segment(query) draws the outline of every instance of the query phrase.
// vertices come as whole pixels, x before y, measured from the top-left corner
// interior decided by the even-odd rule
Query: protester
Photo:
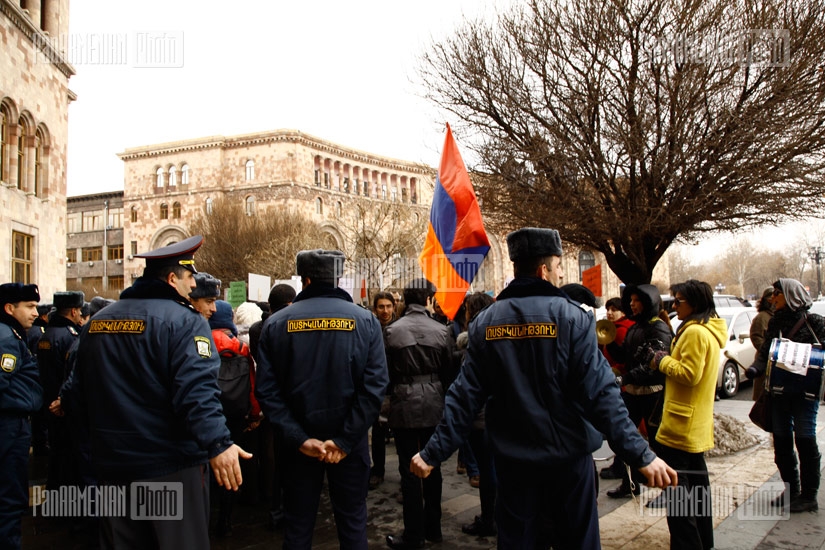
[[[386,454],[386,443],[389,433],[386,415],[389,409],[389,396],[385,396],[379,416],[372,427],[371,440],[372,465],[370,473],[369,489],[374,489],[384,482]],[[396,320],[395,309],[395,298],[390,292],[377,292],[373,298],[373,312],[381,325],[382,329]]]
[[[392,548],[421,548],[427,541],[442,542],[441,511],[442,477],[438,467],[422,483],[410,469],[410,461],[429,439],[442,416],[444,408],[445,378],[452,369],[454,346],[448,327],[431,317],[436,289],[426,278],[413,279],[404,290],[405,312],[401,318],[384,329],[391,389],[388,425],[393,430],[399,464],[404,512],[404,532],[397,535],[387,535],[386,542]]]
[[[757,309],[758,313],[752,321],[749,333],[751,343],[758,352],[763,344],[768,324],[774,313],[773,298],[773,287],[768,287],[764,291],[757,305]],[[757,401],[765,389],[765,375],[764,373],[753,379],[752,400]]]
[[[720,349],[727,343],[728,333],[725,321],[716,315],[712,288],[707,284],[693,279],[670,286],[674,299],[672,307],[681,323],[671,346],[670,352],[658,350],[655,346],[648,346],[646,353],[651,358],[650,367],[664,374],[666,378],[661,424],[655,437],[654,449],[665,461],[679,472],[679,487],[666,489],[667,521],[671,536],[671,549],[710,549],[714,547],[712,505],[708,473],[704,452],[714,447],[714,428],[713,409],[720,358]]]
[[[815,384],[811,385],[807,377],[785,371],[776,364],[772,364],[769,376],[769,390],[771,394],[772,425],[775,461],[783,481],[789,485],[790,492],[775,500],[773,505],[784,506],[789,502],[790,513],[819,510],[817,499],[821,475],[821,456],[817,441],[816,418],[822,393],[821,369]],[[825,319],[808,311],[813,303],[804,287],[799,281],[788,278],[781,278],[773,283],[773,303],[775,312],[768,325],[763,342],[753,364],[746,371],[747,378],[754,379],[766,372],[773,339],[784,338],[801,344],[820,344],[825,342]]]

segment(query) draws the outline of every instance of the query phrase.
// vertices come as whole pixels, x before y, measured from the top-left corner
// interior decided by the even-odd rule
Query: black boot
[[[790,502],[800,494],[800,479],[796,456],[794,451],[793,440],[793,436],[776,436],[775,434],[774,439],[775,463],[780,473],[781,479],[789,485],[790,494],[786,495],[785,492],[771,502],[771,506],[781,507]]]
[[[801,491],[797,498],[791,500],[790,511],[793,513],[818,510],[817,496],[820,483],[821,473],[820,467],[821,457],[816,439],[814,438],[797,438],[796,443],[799,455],[801,486]]]

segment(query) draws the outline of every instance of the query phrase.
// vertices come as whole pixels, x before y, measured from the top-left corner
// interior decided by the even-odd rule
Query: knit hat
[[[209,319],[209,325],[212,330],[221,329],[229,329],[235,337],[239,334],[236,326],[234,323],[234,315],[232,307],[228,302],[221,300],[217,300],[215,303],[216,310]]]
[[[207,298],[215,297],[216,298],[220,297],[221,291],[221,280],[218,279],[205,272],[199,272],[193,275],[196,282],[196,288],[192,290],[189,296],[190,299]]]
[[[562,256],[562,246],[560,237],[558,231],[553,229],[528,227],[509,233],[506,238],[509,252],[509,257],[512,262],[521,261],[533,258],[538,258],[550,256]]]

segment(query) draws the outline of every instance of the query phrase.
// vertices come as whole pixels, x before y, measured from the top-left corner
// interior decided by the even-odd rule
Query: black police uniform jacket
[[[94,464],[100,479],[107,481],[141,480],[160,476],[203,463],[227,449],[232,443],[220,405],[217,378],[220,360],[211,337],[211,331],[205,319],[169,285],[159,280],[139,278],[134,285],[123,292],[119,301],[101,310],[83,327],[77,349],[74,372],[63,392],[64,408],[82,415],[88,422]]]
[[[297,295],[292,304],[267,318],[260,338],[255,394],[266,417],[282,432],[288,446],[298,449],[307,439],[331,440],[347,454],[364,438],[377,417],[388,385],[388,376],[380,323],[371,312],[355,305],[346,291],[314,282]]]
[[[26,332],[15,318],[0,310],[0,414],[25,416],[40,409],[42,405],[42,389],[40,385],[37,361],[28,348],[26,338]]]
[[[67,362],[68,354],[78,338],[81,326],[60,315],[55,315],[46,327],[45,333],[38,343],[37,359],[40,372],[40,379],[44,394],[44,403],[49,404],[57,398],[61,387],[68,376]]]
[[[497,301],[478,314],[469,329],[469,346],[459,375],[447,392],[444,417],[420,456],[433,466],[447,459],[468,434],[476,414],[486,402],[485,419],[494,455],[508,462],[542,467],[581,458],[601,447],[603,433],[622,459],[636,469],[649,464],[655,456],[628,417],[611,369],[597,345],[594,316],[583,310],[552,284],[536,278],[517,278],[497,297]]]

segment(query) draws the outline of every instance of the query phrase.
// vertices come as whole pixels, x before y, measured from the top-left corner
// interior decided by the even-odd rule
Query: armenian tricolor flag
[[[453,319],[490,247],[472,184],[448,124],[446,136],[434,191],[427,236],[419,260],[424,276],[437,287],[436,299],[447,316]]]

